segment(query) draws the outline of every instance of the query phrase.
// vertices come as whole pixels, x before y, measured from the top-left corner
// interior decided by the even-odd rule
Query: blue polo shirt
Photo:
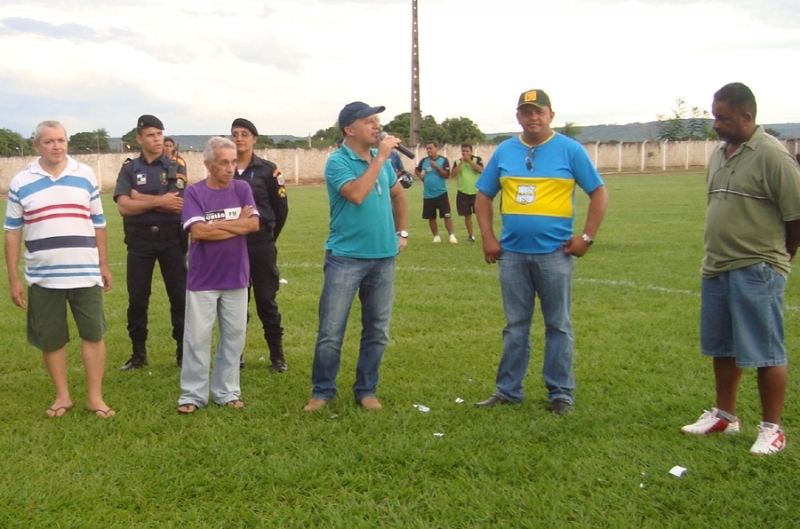
[[[447,193],[447,179],[441,177],[439,173],[430,165],[430,157],[424,157],[416,168],[423,173],[424,178],[423,187],[423,198],[427,199],[436,198]],[[434,160],[444,171],[449,171],[449,162],[446,157],[440,156]]]
[[[330,207],[330,232],[325,247],[336,256],[365,259],[373,259],[393,257],[398,253],[398,242],[393,219],[390,189],[397,183],[397,177],[389,162],[384,163],[375,185],[370,193],[360,205],[353,204],[342,196],[339,191],[343,185],[360,177],[368,168],[369,163],[358,156],[344,143],[340,149],[331,154],[325,166],[325,178]],[[378,149],[371,149],[371,157],[375,157]]]

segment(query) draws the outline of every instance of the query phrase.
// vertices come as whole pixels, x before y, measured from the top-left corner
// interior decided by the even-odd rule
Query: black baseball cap
[[[160,119],[152,115],[143,115],[138,118],[137,123],[137,129],[141,129],[153,127],[163,131],[164,127]]]
[[[372,107],[362,102],[353,102],[345,106],[340,112],[338,120],[338,125],[341,128],[351,125],[355,120],[365,118],[375,114],[381,113],[385,110],[385,106]]]
[[[518,109],[524,105],[533,105],[540,108],[548,107],[552,109],[552,107],[549,96],[542,90],[538,89],[533,89],[522,93],[519,97],[517,109]]]
[[[237,118],[232,122],[231,129],[236,128],[243,128],[251,132],[254,136],[258,136],[258,132],[254,124],[250,121],[244,118]]]

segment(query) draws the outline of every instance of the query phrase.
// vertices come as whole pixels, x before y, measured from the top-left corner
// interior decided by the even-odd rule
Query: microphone
[[[398,144],[393,148],[398,151],[407,157],[411,159],[415,159],[415,153],[403,145],[402,144]],[[383,139],[389,135],[385,132],[381,132],[379,137],[381,141]]]

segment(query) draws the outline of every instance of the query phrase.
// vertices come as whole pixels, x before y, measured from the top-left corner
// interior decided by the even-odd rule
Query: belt
[[[179,223],[171,224],[145,225],[129,225],[125,226],[125,231],[128,235],[147,240],[154,240],[158,241],[175,239],[179,238],[182,232],[182,225]]]

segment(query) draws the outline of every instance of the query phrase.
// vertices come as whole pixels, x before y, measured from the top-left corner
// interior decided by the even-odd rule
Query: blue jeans
[[[715,357],[735,357],[737,366],[743,369],[787,365],[787,356],[784,344],[784,329],[783,302],[786,280],[767,263],[763,262],[720,274],[714,277],[701,279],[701,347],[703,355]]]
[[[380,259],[360,259],[334,256],[330,251],[326,251],[324,269],[324,283],[319,306],[319,326],[312,371],[312,397],[328,401],[334,398],[337,392],[336,379],[340,365],[341,350],[351,306],[357,291],[362,305],[362,330],[356,378],[353,388],[356,401],[375,395],[383,353],[389,341],[389,326],[393,297],[394,267],[395,257]]]
[[[507,323],[503,331],[503,355],[499,364],[496,382],[497,395],[511,402],[519,402],[524,398],[523,383],[530,359],[530,332],[536,296],[538,296],[545,325],[545,343],[544,360],[542,372],[550,401],[564,399],[572,403],[575,384],[573,370],[574,339],[571,322],[571,290],[574,265],[573,258],[560,249],[550,254],[522,254],[503,250],[499,259],[499,273],[505,314]]]

